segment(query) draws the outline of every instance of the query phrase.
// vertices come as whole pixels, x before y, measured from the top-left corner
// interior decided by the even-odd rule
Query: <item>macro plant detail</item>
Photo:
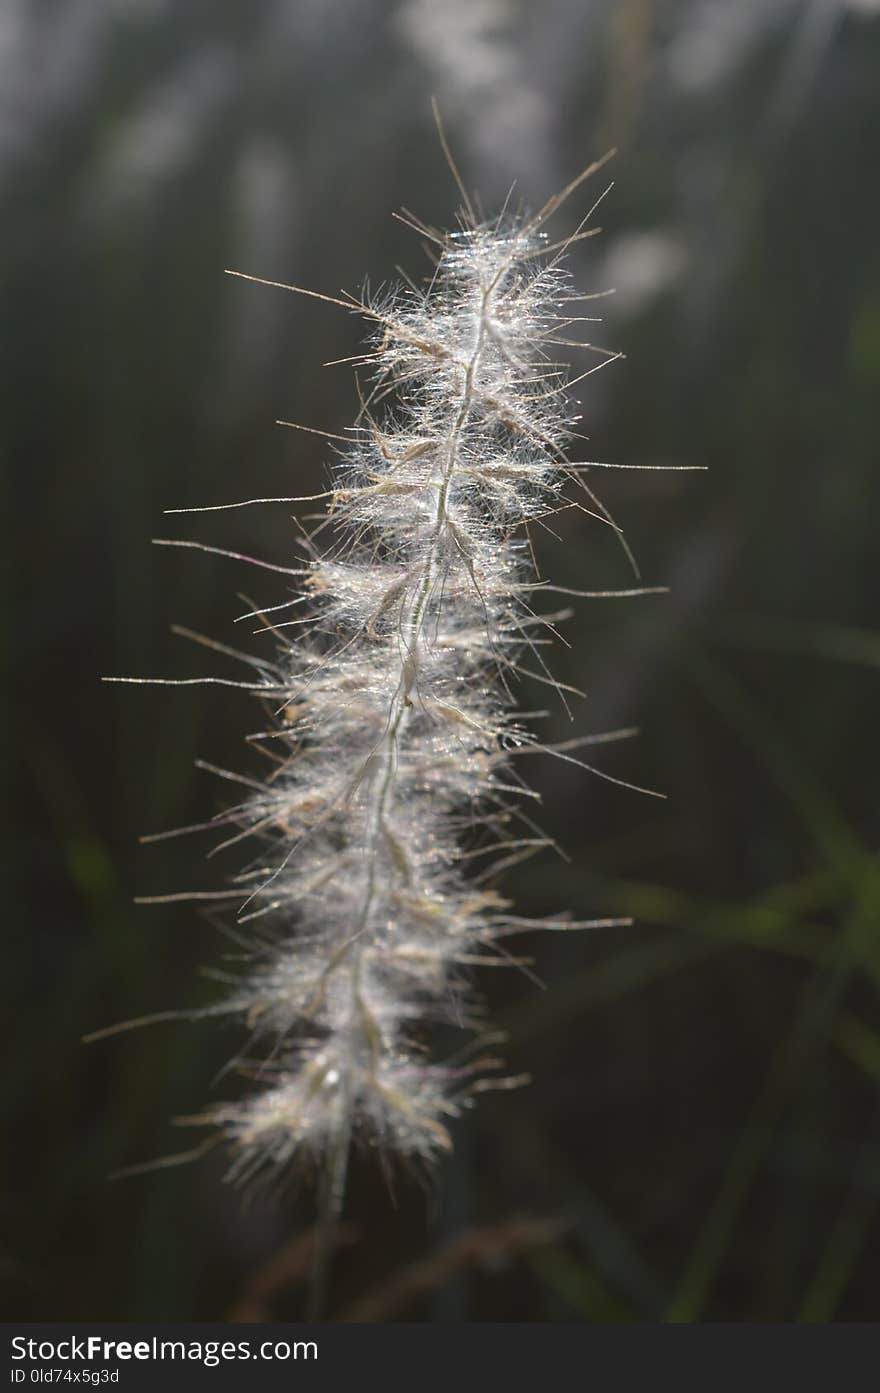
[[[880,137],[880,0],[553,4],[487,0],[97,5],[12,3],[0,42],[8,99],[0,151],[5,231],[7,585],[7,1019],[21,1047],[6,1074],[6,1192],[0,1296],[9,1321],[40,1322],[367,1321],[447,1324],[869,1321],[877,1316],[880,1214],[874,1182],[879,1059],[877,805],[865,758],[877,750],[878,576],[872,516],[880,505],[880,279],[875,228]],[[426,295],[446,245],[461,252],[474,229],[523,233],[587,295],[534,335],[533,377],[560,361],[558,484],[519,526],[515,502],[497,544],[515,548],[513,608],[528,623],[469,684],[495,696],[506,728],[485,742],[498,790],[444,810],[448,882],[486,902],[498,936],[461,949],[437,995],[411,997],[398,1042],[418,1073],[434,1070],[448,1143],[406,1153],[368,1115],[371,1088],[335,1131],[332,1087],[318,1096],[328,1128],[291,1138],[289,1160],[237,1140],[236,1123],[329,1035],[323,1004],[286,1025],[252,1002],[268,975],[330,960],[354,854],[307,901],[292,894],[330,824],[269,820],[268,801],[326,751],[325,777],[355,778],[351,740],[334,742],[321,667],[359,628],[309,582],[317,562],[386,563],[379,534],[350,525],[351,452],[392,436],[406,413],[407,385],[373,378],[389,318]],[[428,702],[424,664],[397,740],[404,764]],[[540,219],[543,203],[613,145],[621,152]],[[284,729],[300,701],[291,674],[313,700],[311,745]],[[412,786],[396,784],[387,821],[415,835]],[[445,160],[430,93],[444,116],[473,213]],[[564,592],[666,586],[671,595],[585,600]],[[632,573],[620,535],[578,481],[591,487],[625,530],[644,578]],[[664,790],[666,803],[602,781],[605,773]],[[356,638],[374,677],[391,645]],[[525,457],[532,443],[499,424],[498,441]],[[633,925],[580,930],[579,920],[632,915]]]
[[[571,751],[631,732],[579,736],[554,747],[541,743],[516,705],[513,684],[524,673],[565,698],[542,653],[569,611],[538,613],[532,603],[545,595],[600,597],[657,593],[657,588],[577,592],[537,578],[528,528],[563,509],[579,508],[624,538],[583,477],[599,464],[569,462],[565,448],[579,418],[558,349],[588,348],[605,364],[617,355],[570,336],[592,319],[564,264],[570,243],[593,234],[586,217],[571,237],[553,243],[545,227],[551,215],[605,161],[597,161],[532,216],[505,211],[493,221],[478,221],[466,194],[457,230],[447,235],[411,220],[433,249],[434,271],[424,289],[410,284],[369,302],[282,287],[338,304],[367,318],[371,340],[354,365],[369,377],[357,421],[344,438],[320,523],[301,537],[302,565],[282,570],[297,582],[290,597],[248,613],[275,641],[274,658],[233,653],[255,669],[249,688],[269,713],[269,727],[248,738],[270,757],[271,772],[262,780],[216,771],[246,787],[246,796],[206,825],[230,830],[221,846],[248,845],[252,858],[227,889],[204,896],[240,902],[234,932],[239,948],[226,999],[204,1013],[238,1016],[251,1036],[238,1069],[256,1080],[255,1092],[190,1118],[232,1145],[231,1179],[246,1181],[308,1157],[322,1177],[324,1216],[340,1210],[350,1149],[358,1141],[426,1166],[450,1148],[449,1123],[484,1089],[514,1085],[486,1049],[493,1039],[469,980],[478,967],[528,963],[507,951],[505,940],[532,928],[567,930],[629,921],[524,918],[494,885],[504,867],[548,845],[528,810],[535,797],[519,773],[518,757],[543,750],[621,784]],[[436,1058],[427,1041],[433,1027],[452,1024],[471,1033],[472,1045],[450,1061]],[[251,499],[219,508],[306,500]]]

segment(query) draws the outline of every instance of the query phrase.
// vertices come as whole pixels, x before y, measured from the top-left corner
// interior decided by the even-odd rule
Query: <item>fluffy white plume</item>
[[[486,883],[498,866],[542,844],[527,825],[517,834],[518,801],[527,794],[513,756],[537,745],[513,707],[512,680],[523,666],[552,685],[541,650],[555,616],[536,616],[528,601],[536,584],[524,525],[567,504],[562,487],[579,478],[562,453],[572,423],[563,370],[552,359],[581,316],[559,248],[549,245],[543,224],[578,181],[531,219],[508,216],[478,227],[469,216],[458,231],[440,239],[437,268],[426,290],[402,289],[379,304],[352,303],[372,324],[372,343],[363,356],[374,386],[344,451],[327,516],[309,540],[297,592],[261,616],[278,639],[274,661],[258,660],[254,688],[275,715],[266,737],[280,754],[271,779],[247,784],[247,797],[220,820],[257,853],[238,881],[246,963],[220,1010],[240,1015],[250,1032],[257,1091],[205,1114],[234,1144],[233,1174],[245,1178],[305,1154],[340,1179],[351,1140],[366,1138],[391,1153],[427,1161],[449,1146],[448,1121],[488,1080],[477,1075],[493,1061],[445,1066],[428,1056],[424,1026],[443,1021],[480,1032],[481,1014],[468,985],[474,966],[508,960],[498,941],[525,924]],[[488,852],[488,871],[471,880],[467,869]],[[590,494],[590,510],[610,520]],[[373,408],[391,394],[393,409]]]

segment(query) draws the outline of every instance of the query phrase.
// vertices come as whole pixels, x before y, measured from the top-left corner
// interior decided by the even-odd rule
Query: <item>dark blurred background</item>
[[[7,1319],[298,1318],[311,1193],[244,1197],[224,1182],[222,1156],[113,1181],[115,1171],[191,1144],[171,1123],[235,1086],[216,1077],[241,1037],[212,1023],[160,1025],[87,1046],[82,1033],[143,1013],[210,1002],[225,943],[191,905],[136,909],[133,896],[223,883],[198,838],[139,848],[138,835],[212,816],[224,792],[193,758],[247,770],[255,710],[233,691],[102,687],[101,675],[227,673],[222,660],[169,634],[171,621],[235,644],[240,587],[264,605],[284,596],[272,577],[212,556],[151,548],[151,536],[187,537],[289,563],[296,533],[287,508],[166,519],[163,509],[322,488],[330,447],[272,425],[279,416],[339,432],[358,409],[351,370],[320,365],[356,351],[362,326],[330,306],[224,277],[224,266],[337,294],[428,268],[417,239],[390,216],[401,205],[448,226],[458,200],[430,116],[435,93],[466,182],[493,211],[511,186],[533,207],[609,146],[618,147],[599,237],[577,247],[573,267],[583,290],[614,288],[595,338],[628,356],[580,386],[590,459],[708,467],[708,473],[591,474],[638,555],[646,585],[671,585],[670,596],[580,604],[554,669],[589,698],[543,725],[553,738],[636,723],[640,739],[595,753],[607,772],[667,790],[661,804],[554,762],[531,761],[546,826],[571,859],[543,855],[507,877],[522,912],[634,915],[634,927],[527,941],[548,991],[511,972],[485,984],[514,1070],[532,1072],[532,1087],[482,1099],[430,1191],[360,1162],[349,1193],[350,1242],[337,1261],[333,1310],[436,1320],[876,1320],[880,1297],[880,967],[877,770],[880,309],[880,3],[870,0],[227,0],[5,0],[0,10],[0,277],[9,747],[18,771],[6,806],[5,985],[12,1025],[0,1084],[8,1137],[0,1248]],[[538,543],[545,575],[578,589],[633,584],[607,529],[568,513]],[[605,183],[605,171],[559,216],[558,235],[571,231]]]

